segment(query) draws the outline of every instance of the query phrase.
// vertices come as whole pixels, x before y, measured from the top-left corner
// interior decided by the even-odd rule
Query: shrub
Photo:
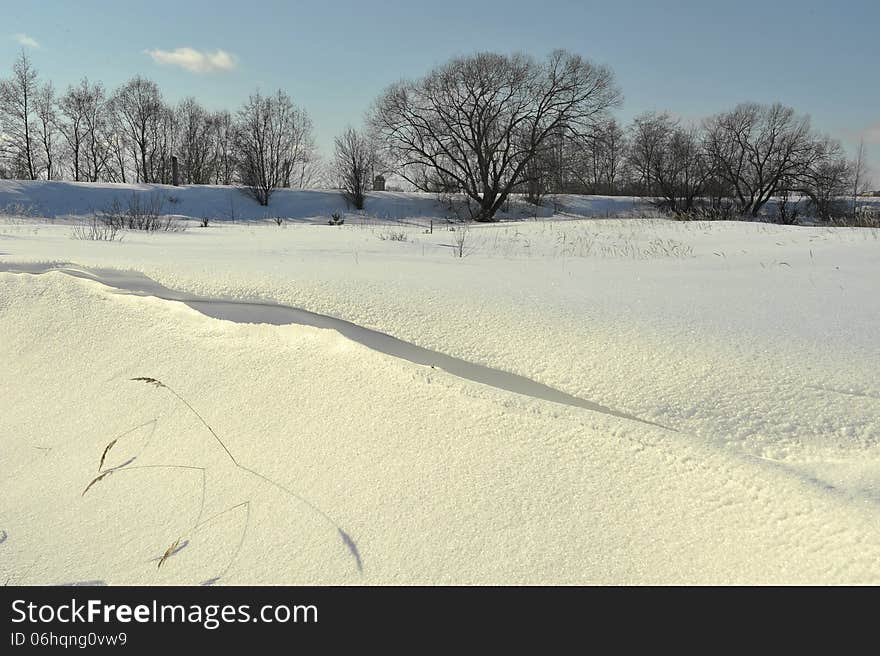
[[[132,193],[124,204],[118,198],[113,200],[106,208],[97,214],[98,220],[105,225],[119,229],[140,230],[149,232],[160,231],[166,231],[175,232],[182,231],[186,228],[172,216],[164,214],[164,200],[161,194],[153,193],[148,195]]]
[[[118,225],[110,223],[108,224],[94,216],[88,222],[76,225],[72,228],[71,237],[78,240],[103,241],[109,241],[122,240],[122,236]]]
[[[388,241],[407,242],[407,236],[405,232],[401,231],[386,231],[378,234],[378,238],[383,241]]]

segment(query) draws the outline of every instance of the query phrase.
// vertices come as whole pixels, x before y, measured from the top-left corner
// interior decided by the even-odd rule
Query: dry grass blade
[[[157,569],[161,567],[166,560],[174,553],[180,543],[181,539],[179,536],[166,550],[163,555],[158,562]]]
[[[119,438],[116,438],[111,441],[105,448],[102,454],[99,465],[98,469],[99,473],[102,470],[105,459],[108,453],[117,442]]]
[[[118,435],[108,443],[103,452],[99,463],[98,472],[101,472],[107,456],[111,449],[121,440],[142,428],[151,424],[155,427],[156,419],[150,420],[132,428]]]
[[[100,474],[91,481],[86,487],[81,494],[82,497],[88,492],[90,488],[115,471],[115,470],[111,469],[104,472]]]
[[[196,525],[193,530],[197,531],[209,524],[217,518],[225,514],[242,507],[245,509],[245,518],[239,543],[226,566],[226,568],[218,575],[201,583],[201,585],[206,586],[212,585],[224,577],[228,573],[242,549],[248,530],[250,524],[251,510],[251,500],[246,500],[214,515]]]
[[[154,385],[157,387],[166,389],[188,408],[192,412],[211,434],[223,449],[232,462],[237,466],[240,466],[238,462],[227,447],[214,430],[195,408],[183,397],[172,388],[166,385],[157,379],[150,377],[136,377],[129,380],[143,382]]]
[[[131,381],[142,382],[165,389],[185,405],[209,432],[225,452],[229,459],[235,467],[256,477],[282,491],[292,498],[304,504],[319,515],[336,528],[346,547],[354,559],[359,572],[363,572],[363,565],[359,551],[355,542],[331,516],[304,497],[265,475],[238,462],[226,445],[199,412],[183,397],[176,391],[159,380],[151,377],[133,377]],[[241,540],[235,554],[223,574],[203,583],[211,584],[224,576],[241,549],[250,521],[250,499],[223,511],[205,520],[198,521],[192,530],[196,531],[217,517],[237,508],[245,506],[246,512],[245,524]],[[205,492],[204,468],[188,467],[194,469],[203,469],[202,507],[199,514],[200,519],[204,510]],[[172,553],[177,544],[176,542],[160,560],[160,565]],[[89,487],[103,477],[103,475],[91,483]],[[111,468],[106,474],[115,470]],[[130,464],[125,463],[120,468]]]

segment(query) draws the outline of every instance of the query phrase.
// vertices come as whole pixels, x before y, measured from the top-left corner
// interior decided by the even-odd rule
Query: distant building
[[[380,174],[375,176],[373,182],[373,191],[385,191],[385,184],[386,182],[385,177]]]

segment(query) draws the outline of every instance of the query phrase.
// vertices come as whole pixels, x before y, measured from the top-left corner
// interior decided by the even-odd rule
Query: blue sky
[[[601,0],[460,1],[440,0],[211,1],[33,0],[26,2],[0,0],[0,76],[6,76],[17,53],[24,47],[43,76],[62,88],[85,75],[112,88],[137,72],[156,80],[171,102],[192,94],[211,108],[236,107],[257,87],[267,92],[282,87],[312,115],[320,148],[328,152],[334,135],[348,123],[357,124],[372,101],[387,84],[404,77],[418,77],[449,57],[481,50],[508,52],[519,50],[541,56],[560,46],[612,67],[626,99],[618,114],[624,122],[645,110],[669,110],[688,119],[702,117],[744,101],[783,102],[812,117],[815,126],[841,139],[850,147],[865,135],[876,180],[880,175],[880,0]],[[196,51],[173,54],[180,47]]]

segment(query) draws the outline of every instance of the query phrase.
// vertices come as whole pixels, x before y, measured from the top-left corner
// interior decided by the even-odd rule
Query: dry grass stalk
[[[236,466],[240,466],[235,458],[213,429],[191,404],[174,390],[157,379],[149,377],[136,377],[131,379],[132,381],[143,382],[153,385],[157,387],[166,389],[189,408],[189,409],[200,421],[208,430],[225,451],[227,455]]]
[[[166,550],[163,555],[160,559],[158,563],[157,568],[161,568],[164,563],[175,551],[180,543],[181,539],[179,536]]]
[[[108,443],[103,452],[99,463],[98,472],[102,470],[105,459],[108,453],[117,442],[119,438],[117,438]]]
[[[221,446],[235,467],[260,479],[278,489],[307,506],[335,527],[342,540],[354,559],[359,571],[363,571],[362,561],[355,542],[332,517],[302,496],[261,473],[239,463],[213,429],[191,404],[174,390],[157,379],[150,377],[134,377],[130,381],[141,382],[167,390],[188,408],[199,420]],[[205,468],[183,465],[148,465],[129,467],[130,463],[135,460],[136,456],[118,466],[102,472],[91,481],[82,492],[83,497],[95,484],[116,471],[127,471],[150,468],[174,468],[198,470],[202,471],[202,502],[198,517],[191,530],[196,532],[220,516],[241,507],[245,508],[245,522],[240,542],[228,565],[221,575],[205,583],[213,583],[227,573],[242,548],[250,521],[250,500],[239,503],[205,520],[201,520],[204,510],[206,491]],[[109,442],[102,453],[98,470],[101,471],[108,453],[121,438],[140,427],[136,427]],[[164,562],[178,550],[182,537],[173,542],[159,560],[157,568],[161,568]]]
[[[111,469],[104,472],[100,474],[91,481],[86,487],[81,494],[82,497],[88,492],[90,488],[115,471]]]

